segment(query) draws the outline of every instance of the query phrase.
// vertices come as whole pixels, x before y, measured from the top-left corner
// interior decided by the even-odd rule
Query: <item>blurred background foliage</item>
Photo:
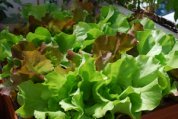
[[[160,5],[164,4],[167,11],[171,11],[169,10],[175,11],[174,18],[176,21],[178,18],[178,9],[177,0],[44,0],[45,3],[53,3],[57,4],[58,3],[63,4],[59,6],[63,6],[64,8],[69,5],[74,4],[72,5],[73,7],[75,3],[76,4],[80,2],[84,2],[82,3],[88,2],[93,3],[94,7],[98,7],[98,6],[106,3],[113,4],[119,4],[124,6],[131,10],[136,10],[143,9],[147,11],[148,12],[152,13],[156,13],[156,11],[160,6]],[[12,8],[13,8],[14,5],[13,4],[14,2],[23,6],[21,3],[22,0],[0,0],[0,21],[5,18],[7,17],[6,12],[9,7]],[[36,0],[37,5],[39,2],[39,0]],[[78,6],[77,4],[76,6]]]

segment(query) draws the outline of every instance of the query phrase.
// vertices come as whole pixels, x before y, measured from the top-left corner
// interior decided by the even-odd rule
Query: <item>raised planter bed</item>
[[[122,13],[126,15],[136,14],[140,14],[141,17],[146,16],[153,20],[155,22],[156,28],[164,31],[165,33],[174,35],[177,39],[178,37],[178,33],[177,33],[178,31],[175,24],[165,19],[154,14],[151,14],[144,11],[143,10],[137,11],[133,12],[135,11],[131,11],[122,6],[118,5],[119,6],[116,6],[121,12]]]
[[[142,116],[142,119],[178,119],[178,104],[172,104],[174,105],[170,105],[160,109],[156,110],[153,111],[149,113]]]
[[[39,119],[54,118],[74,118],[78,119],[83,118],[90,118],[88,119],[99,118],[113,119],[116,117],[122,117],[122,115],[129,115],[122,118],[126,118],[129,116],[134,119],[140,119],[143,112],[152,110],[156,112],[158,107],[164,103],[164,98],[169,95],[175,93],[176,89],[176,82],[173,77],[176,75],[170,76],[168,72],[175,71],[177,74],[178,63],[177,65],[178,42],[173,36],[156,29],[153,22],[148,19],[133,19],[120,13],[117,9],[112,6],[106,6],[102,7],[98,16],[83,16],[79,18],[80,15],[88,15],[83,11],[78,10],[68,13],[69,11],[60,11],[56,8],[58,15],[65,18],[58,20],[54,19],[52,15],[57,14],[54,11],[55,6],[40,6],[40,8],[47,9],[53,8],[43,16],[35,16],[39,6],[28,6],[27,13],[30,12],[29,23],[25,28],[26,32],[20,36],[10,33],[6,30],[2,31],[0,35],[0,50],[4,51],[0,57],[1,65],[0,74],[2,87],[2,91],[5,89],[12,89],[8,92],[17,92],[13,101],[14,105],[16,102],[16,98],[19,105],[15,106],[16,113],[23,118],[35,118]],[[14,97],[9,93],[1,93],[1,102],[4,102],[1,109],[5,106],[6,112],[12,114],[9,118],[16,118],[10,97]],[[153,112],[148,113],[143,113],[143,119]],[[36,8],[35,13],[31,12]],[[86,21],[88,20],[93,22],[91,23]],[[84,8],[86,5],[81,4]],[[161,107],[157,111],[162,110]]]

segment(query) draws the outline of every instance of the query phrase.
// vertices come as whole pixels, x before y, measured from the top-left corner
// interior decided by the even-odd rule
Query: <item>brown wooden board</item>
[[[142,116],[142,119],[178,119],[178,104],[173,104],[175,105],[170,105],[170,106],[159,109],[149,113]]]

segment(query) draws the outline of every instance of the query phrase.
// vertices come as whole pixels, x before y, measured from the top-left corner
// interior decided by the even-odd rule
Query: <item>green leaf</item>
[[[111,23],[110,22],[106,23],[105,23],[101,21],[98,23],[99,28],[103,31],[105,35],[110,35],[108,36],[116,35],[117,32],[115,28],[114,30],[111,26]]]
[[[67,111],[73,111],[76,113],[72,116],[77,119],[82,117],[83,115],[84,117],[84,109],[83,98],[83,94],[78,88],[77,91],[72,94],[71,93],[71,97],[63,100],[59,102],[59,103],[64,110]]]
[[[129,98],[128,96],[127,98],[126,98],[122,100],[121,101],[117,100],[114,101],[114,105],[115,105],[113,110],[111,111],[114,113],[118,112],[129,115],[131,118],[135,119],[139,119],[141,114],[140,112],[132,112],[132,104],[130,99]]]
[[[62,32],[61,33],[55,36],[54,39],[57,43],[59,45],[59,49],[62,53],[66,53],[67,51],[68,50],[72,48],[74,43],[75,43],[76,37],[74,35],[70,35]]]
[[[89,39],[95,39],[104,34],[103,33],[99,28],[93,28],[91,29],[87,32]]]
[[[116,90],[120,88],[117,88],[118,86],[124,89],[131,85],[132,85],[133,80],[136,80],[138,78],[139,74],[139,67],[137,63],[136,62],[133,57],[129,56],[127,56],[125,57],[120,59],[113,63],[106,65],[106,66],[103,71],[103,73],[109,77],[111,81],[112,84],[111,85],[116,88]],[[122,92],[118,92],[116,93],[120,93]],[[115,90],[114,92],[116,92]],[[116,70],[113,70],[114,69]]]
[[[135,111],[138,112],[148,110],[152,110],[158,106],[161,100],[162,96],[162,91],[159,85],[158,84],[158,80],[154,80],[154,81],[144,87],[140,88],[136,88],[135,91],[138,93],[140,93],[141,99],[141,106]]]
[[[37,44],[39,44],[43,42],[50,42],[51,38],[51,34],[50,33],[46,28],[42,27],[37,27],[39,28],[36,28],[34,33],[30,32],[27,34],[26,39],[31,42],[33,42]]]
[[[140,74],[138,78],[134,80],[133,85],[137,87],[140,87],[148,85],[150,83],[155,80],[159,77],[158,73],[160,68],[159,62],[155,59],[153,57],[149,57],[142,55],[144,56],[139,56],[136,58],[137,62],[137,66],[139,66],[139,70]]]
[[[100,19],[100,20],[104,20],[104,22],[108,22],[109,18],[110,20],[111,18],[114,14],[115,10],[115,8],[111,6],[105,6],[101,8]]]
[[[86,109],[86,113],[93,116],[95,118],[100,118],[105,116],[107,111],[109,111],[113,109],[114,107],[113,103],[111,102],[107,102],[105,103],[98,103],[91,107]]]
[[[77,110],[77,107],[75,105],[71,104],[69,104],[71,103],[67,101],[69,100],[63,100],[59,102],[59,103],[64,110],[65,111],[73,110]]]
[[[162,52],[166,54],[167,54],[171,51],[175,44],[176,40],[174,36],[169,34],[167,34],[161,31],[154,31],[152,32],[154,39],[155,37],[156,42],[157,42],[161,45],[162,49]]]
[[[98,25],[93,23],[80,22],[76,25],[75,26],[73,34],[76,36],[76,41],[77,41],[74,46],[75,47],[81,47],[79,48],[83,49],[88,46],[92,44],[94,39],[95,39],[100,36],[104,34],[103,33],[101,29],[100,30]]]
[[[137,47],[138,50],[140,54],[146,54],[150,56],[152,56],[159,55],[162,51],[164,54],[168,54],[173,48],[175,43],[175,38],[170,35],[168,35],[165,33],[161,31],[157,30],[147,30],[143,31],[138,31],[136,35],[136,37],[139,42],[138,46]]]
[[[47,119],[45,118],[52,119],[69,119],[64,112],[59,111],[55,112],[48,112],[50,111],[43,112],[35,110],[34,115],[36,119]]]
[[[108,28],[105,25],[105,29],[107,29],[111,32],[110,33],[114,31],[117,32],[125,32],[129,30],[130,28],[130,26],[127,20],[127,17],[121,14],[120,14],[118,10],[112,6],[105,6],[101,8],[100,19],[100,26],[106,24],[104,23],[109,23],[109,27],[113,29],[112,30]],[[105,32],[108,33],[110,32]]]
[[[13,34],[8,32],[7,30],[4,30],[0,32],[0,50],[1,54],[0,57],[0,61],[2,61],[6,58],[11,57],[12,53],[11,55],[11,47],[17,43],[21,40],[22,40],[22,37],[21,36],[17,36]]]
[[[0,73],[0,79],[2,79],[7,78],[11,76],[11,70],[14,65],[14,63],[11,58],[9,61],[8,59],[8,63],[2,67],[1,66],[2,70],[1,68],[2,73]]]
[[[35,110],[43,111],[47,111],[48,110],[48,106],[47,97],[51,96],[50,95],[50,93],[47,89],[47,88],[48,87],[41,84],[37,84],[39,83],[35,84],[31,82],[33,81],[30,81],[30,80],[20,84],[18,88],[19,88],[19,91],[17,99],[18,99],[18,103],[22,106],[16,111],[21,117],[28,118],[33,116]],[[46,97],[44,100],[43,96],[45,93]]]
[[[55,19],[60,20],[65,20],[72,17],[71,13],[70,12],[70,11],[65,10],[67,11],[63,10],[64,11],[57,9],[56,10],[52,10],[51,12],[51,16]]]
[[[9,48],[7,44],[5,47],[4,43],[3,45],[1,41],[0,47],[0,51],[2,54],[0,56],[0,61],[2,61],[6,58],[11,56],[10,46]]]
[[[42,16],[43,18],[47,12],[46,6],[45,5],[41,5],[37,6],[39,5],[26,4],[23,8],[22,10],[22,14],[27,20],[29,16],[33,16],[36,18],[34,19],[41,20]]]
[[[170,52],[170,54],[168,54],[166,58],[167,59],[166,62],[167,60],[166,65],[166,70],[169,71],[169,70],[178,68],[178,51],[174,51],[176,52]]]
[[[144,29],[153,29],[151,30],[155,29],[155,23],[151,20],[147,18],[144,18],[140,20],[140,23],[143,25]]]
[[[136,35],[136,39],[139,41],[139,45],[138,43],[137,48],[139,52],[139,54],[147,54],[151,49],[155,43],[155,40],[150,36],[151,32],[152,31],[148,30],[146,31],[138,31]]]
[[[76,36],[76,40],[78,41],[82,41],[86,39],[87,37],[87,32],[91,29],[91,25],[85,22],[80,22],[76,25],[75,25],[73,34],[77,35]]]
[[[55,71],[54,71],[50,73],[48,73],[45,77],[45,83],[44,81],[43,85],[48,86],[49,92],[50,90],[51,97],[48,101],[48,105],[49,109],[57,111],[58,109],[59,111],[59,102],[64,99],[68,97],[71,92],[73,88],[76,84],[75,79],[77,78],[72,75],[72,77],[69,73],[68,75],[70,76],[66,76],[66,74],[62,74]]]
[[[130,28],[130,26],[127,20],[127,17],[121,14],[118,14],[118,15],[114,22],[111,26],[112,28],[118,32],[123,32],[123,33],[127,32]]]
[[[53,94],[51,95],[57,96],[58,101],[63,99],[67,97],[68,97],[69,94],[74,85],[76,85],[75,80],[75,79],[73,76],[71,80],[70,74],[67,78],[66,75],[61,74],[54,71],[50,73],[45,76],[45,80],[44,85],[47,85],[52,92]]]

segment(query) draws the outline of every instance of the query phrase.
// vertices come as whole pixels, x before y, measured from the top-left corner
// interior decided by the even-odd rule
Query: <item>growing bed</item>
[[[59,9],[54,4],[48,4],[36,6],[29,5],[24,8],[23,15],[28,21],[27,25],[20,25],[11,33],[6,29],[0,32],[0,83],[1,89],[0,101],[8,97],[12,99],[3,101],[8,112],[15,118],[13,111],[14,107],[18,116],[23,118],[52,119],[96,119],[101,118],[106,119],[125,118],[140,119],[144,113],[146,115],[151,111],[155,109],[160,108],[173,103],[173,105],[177,103],[176,95],[177,91],[178,55],[178,41],[173,35],[167,34],[155,28],[154,22],[146,18],[138,19],[132,16],[126,16],[122,14],[113,6],[103,6],[94,16],[92,10],[86,7],[92,4],[87,3],[87,5],[82,4],[76,9],[72,11]],[[13,101],[14,106],[12,105],[11,100]],[[169,98],[169,101],[164,101]]]

